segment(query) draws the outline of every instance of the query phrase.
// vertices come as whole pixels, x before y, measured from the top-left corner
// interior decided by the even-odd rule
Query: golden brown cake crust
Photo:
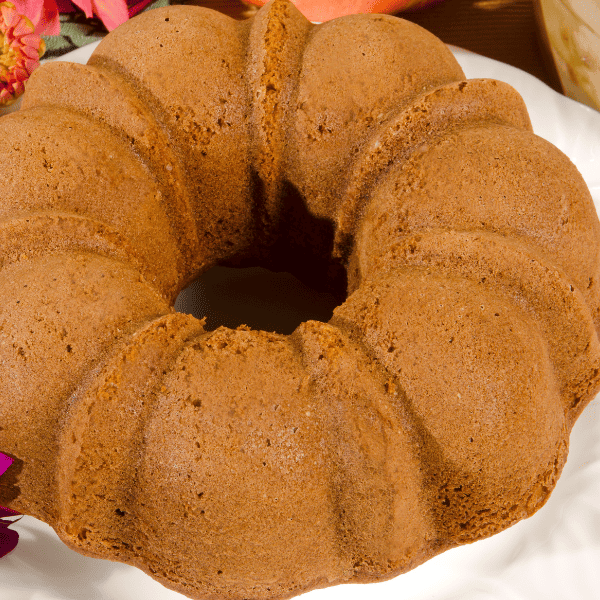
[[[88,65],[48,64],[32,74],[21,112],[0,119],[0,247],[3,255],[0,272],[0,450],[14,458],[16,466],[0,486],[0,503],[47,521],[77,552],[136,565],[168,587],[195,598],[278,599],[338,583],[377,581],[403,573],[450,547],[487,537],[534,513],[548,499],[566,459],[570,429],[600,385],[599,222],[583,179],[563,153],[534,135],[523,101],[510,86],[491,80],[467,81],[449,50],[431,34],[403,20],[381,15],[356,15],[314,27],[286,0],[273,0],[246,23],[197,7],[174,6],[147,12],[118,28],[99,45]],[[246,328],[206,330],[202,321],[173,311],[173,301],[188,282],[215,265],[255,264],[290,271],[314,285],[333,290],[346,281],[348,294],[328,323],[307,320],[288,336]]]

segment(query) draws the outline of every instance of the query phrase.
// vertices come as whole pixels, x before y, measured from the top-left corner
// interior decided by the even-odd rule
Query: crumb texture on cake
[[[406,572],[444,550],[492,535],[533,514],[548,499],[565,463],[572,424],[600,387],[600,226],[587,185],[565,155],[533,133],[523,100],[509,85],[493,80],[468,80],[443,42],[414,24],[385,15],[356,15],[313,26],[286,0],[273,0],[248,21],[239,22],[197,6],[172,6],[143,13],[103,39],[87,65],[48,62],[31,76],[21,111],[0,119],[0,380],[0,450],[14,458],[14,469],[0,483],[0,503],[48,522],[68,545],[82,554],[134,564],[168,587],[194,598],[277,599],[340,583],[378,581]],[[194,317],[173,312],[174,299],[188,283],[216,264],[287,270],[315,288],[347,291],[329,322],[306,321],[289,336],[242,327],[209,331]]]

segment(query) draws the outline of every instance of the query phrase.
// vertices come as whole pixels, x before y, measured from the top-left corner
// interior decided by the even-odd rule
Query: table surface
[[[557,73],[538,34],[533,0],[444,0],[436,5],[414,12],[403,12],[397,14],[426,28],[447,43],[467,49],[487,57],[512,65],[530,73],[557,91],[562,92]],[[239,19],[249,17],[256,9],[238,0],[181,0],[185,3],[212,8]]]

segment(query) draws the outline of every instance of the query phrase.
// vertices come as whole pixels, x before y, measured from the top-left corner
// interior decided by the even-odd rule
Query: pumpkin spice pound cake
[[[447,47],[420,27],[388,15],[356,15],[313,26],[286,0],[273,0],[247,21],[239,22],[203,8],[176,6],[149,11],[125,23],[102,41],[87,64],[48,63],[33,73],[20,111],[0,119],[0,244],[3,252],[0,273],[0,451],[12,457],[11,477],[0,482],[0,504],[50,523],[65,543],[82,554],[136,565],[170,588],[194,598],[278,599],[334,584],[383,580],[407,571],[449,548],[490,536],[533,514],[548,498],[566,460],[570,429],[599,387],[600,224],[583,177],[559,150],[533,134],[524,102],[509,85],[494,80],[467,80]],[[214,265],[257,265],[293,273],[316,288],[344,292],[330,322],[305,321],[290,336],[245,328],[206,330],[201,321],[172,309],[180,290]]]

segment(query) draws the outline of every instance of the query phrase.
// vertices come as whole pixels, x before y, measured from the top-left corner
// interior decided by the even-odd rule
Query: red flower
[[[34,33],[38,35],[60,35],[60,30],[59,11],[62,12],[62,6],[57,5],[56,0],[10,0],[18,14],[26,16],[33,24],[35,29]]]
[[[0,7],[0,106],[12,104],[24,91],[24,85],[32,72],[39,66],[41,57],[45,50],[45,44],[39,35],[34,34],[34,26],[28,18],[17,12],[14,5],[10,2],[1,2]]]
[[[127,4],[125,0],[73,0],[73,3],[83,10],[87,18],[91,18],[94,14],[100,18],[108,30],[111,31],[124,22],[129,18],[128,9]]]
[[[87,18],[98,17],[109,31],[111,31],[141,10],[150,3],[150,0],[96,0],[12,0],[18,13],[27,16],[34,25],[36,35],[60,35],[59,13],[73,12],[76,7],[83,11]]]
[[[323,22],[346,15],[358,13],[391,13],[406,10],[414,10],[434,3],[441,0],[348,0],[333,2],[330,0],[293,0],[297,9],[304,14],[306,18],[314,22]],[[247,0],[251,3],[260,6],[264,5],[269,0]]]
[[[16,547],[19,537],[17,532],[8,528],[17,520],[4,520],[8,517],[19,515],[19,513],[11,509],[0,506],[0,558],[4,557]],[[13,461],[10,457],[0,453],[0,477],[9,467]]]

